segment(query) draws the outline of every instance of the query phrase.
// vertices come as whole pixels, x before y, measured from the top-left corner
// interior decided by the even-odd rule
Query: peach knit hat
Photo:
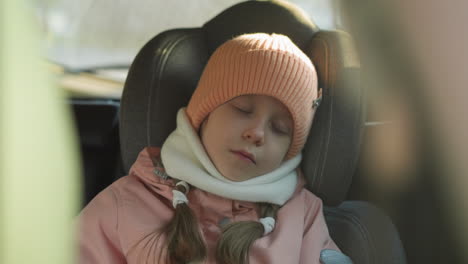
[[[187,107],[186,113],[194,129],[198,131],[203,120],[216,108],[226,102],[238,96],[251,94],[272,96],[284,104],[290,112],[294,124],[291,144],[285,159],[290,159],[299,153],[303,147],[310,129],[314,113],[313,104],[318,95],[317,86],[317,75],[314,67],[310,60],[286,35],[257,33],[241,35],[224,43],[213,53],[208,62]]]

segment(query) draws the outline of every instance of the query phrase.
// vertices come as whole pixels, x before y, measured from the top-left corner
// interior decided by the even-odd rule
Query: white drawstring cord
[[[185,189],[185,194],[175,189],[173,191],[172,189],[173,195],[172,203],[174,208],[176,208],[178,204],[180,204],[184,203],[188,204],[188,200],[186,196],[187,193],[188,195],[189,189],[190,189],[188,184],[186,182],[182,181],[179,182],[175,185],[177,186],[182,185]]]
[[[185,189],[185,191],[186,189],[185,194],[188,194],[190,188],[188,184],[184,181],[178,181],[180,182],[176,183],[176,186],[178,186],[182,185]]]
[[[263,218],[260,218],[259,221],[264,227],[264,236],[268,234],[274,229],[275,225],[275,219],[272,217],[267,217]]]
[[[173,198],[172,203],[174,208],[176,208],[178,204],[180,204],[184,203],[188,204],[188,200],[185,194],[177,190],[172,190],[173,194]]]

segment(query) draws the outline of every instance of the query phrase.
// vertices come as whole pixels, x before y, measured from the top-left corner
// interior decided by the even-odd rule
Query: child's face
[[[229,180],[236,181],[243,181],[272,171],[280,166],[289,148],[292,138],[293,122],[290,114],[286,107],[279,101],[272,97],[260,95],[243,95],[235,98],[213,110],[201,126],[201,140],[210,158],[220,173]]]

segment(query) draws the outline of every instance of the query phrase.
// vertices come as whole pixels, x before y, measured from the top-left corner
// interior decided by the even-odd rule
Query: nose
[[[264,144],[265,136],[265,128],[264,124],[261,123],[263,122],[257,122],[257,123],[244,130],[242,137],[246,140],[253,144],[257,145],[255,146],[260,146]]]

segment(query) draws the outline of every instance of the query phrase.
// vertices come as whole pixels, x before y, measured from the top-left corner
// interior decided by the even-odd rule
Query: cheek
[[[215,125],[217,124],[213,121],[217,121],[213,118],[212,118],[205,120],[201,127],[200,132],[200,136],[201,142],[207,152],[210,156],[216,154],[214,153],[217,149],[224,140],[223,136],[226,134],[222,132],[222,127]]]
[[[291,141],[287,138],[276,138],[274,142],[267,152],[270,158],[271,159],[275,161],[277,163],[281,163],[284,159],[289,149]]]
[[[209,120],[207,119],[205,119],[202,124],[200,128],[199,135],[201,142],[207,152],[211,149],[212,141],[211,143],[212,135],[212,134],[210,126],[207,121]]]
[[[288,150],[291,143],[291,137],[286,135],[282,135],[282,136],[277,135],[274,139],[276,144],[275,144],[278,149],[283,149],[281,150],[287,151],[287,148]]]

